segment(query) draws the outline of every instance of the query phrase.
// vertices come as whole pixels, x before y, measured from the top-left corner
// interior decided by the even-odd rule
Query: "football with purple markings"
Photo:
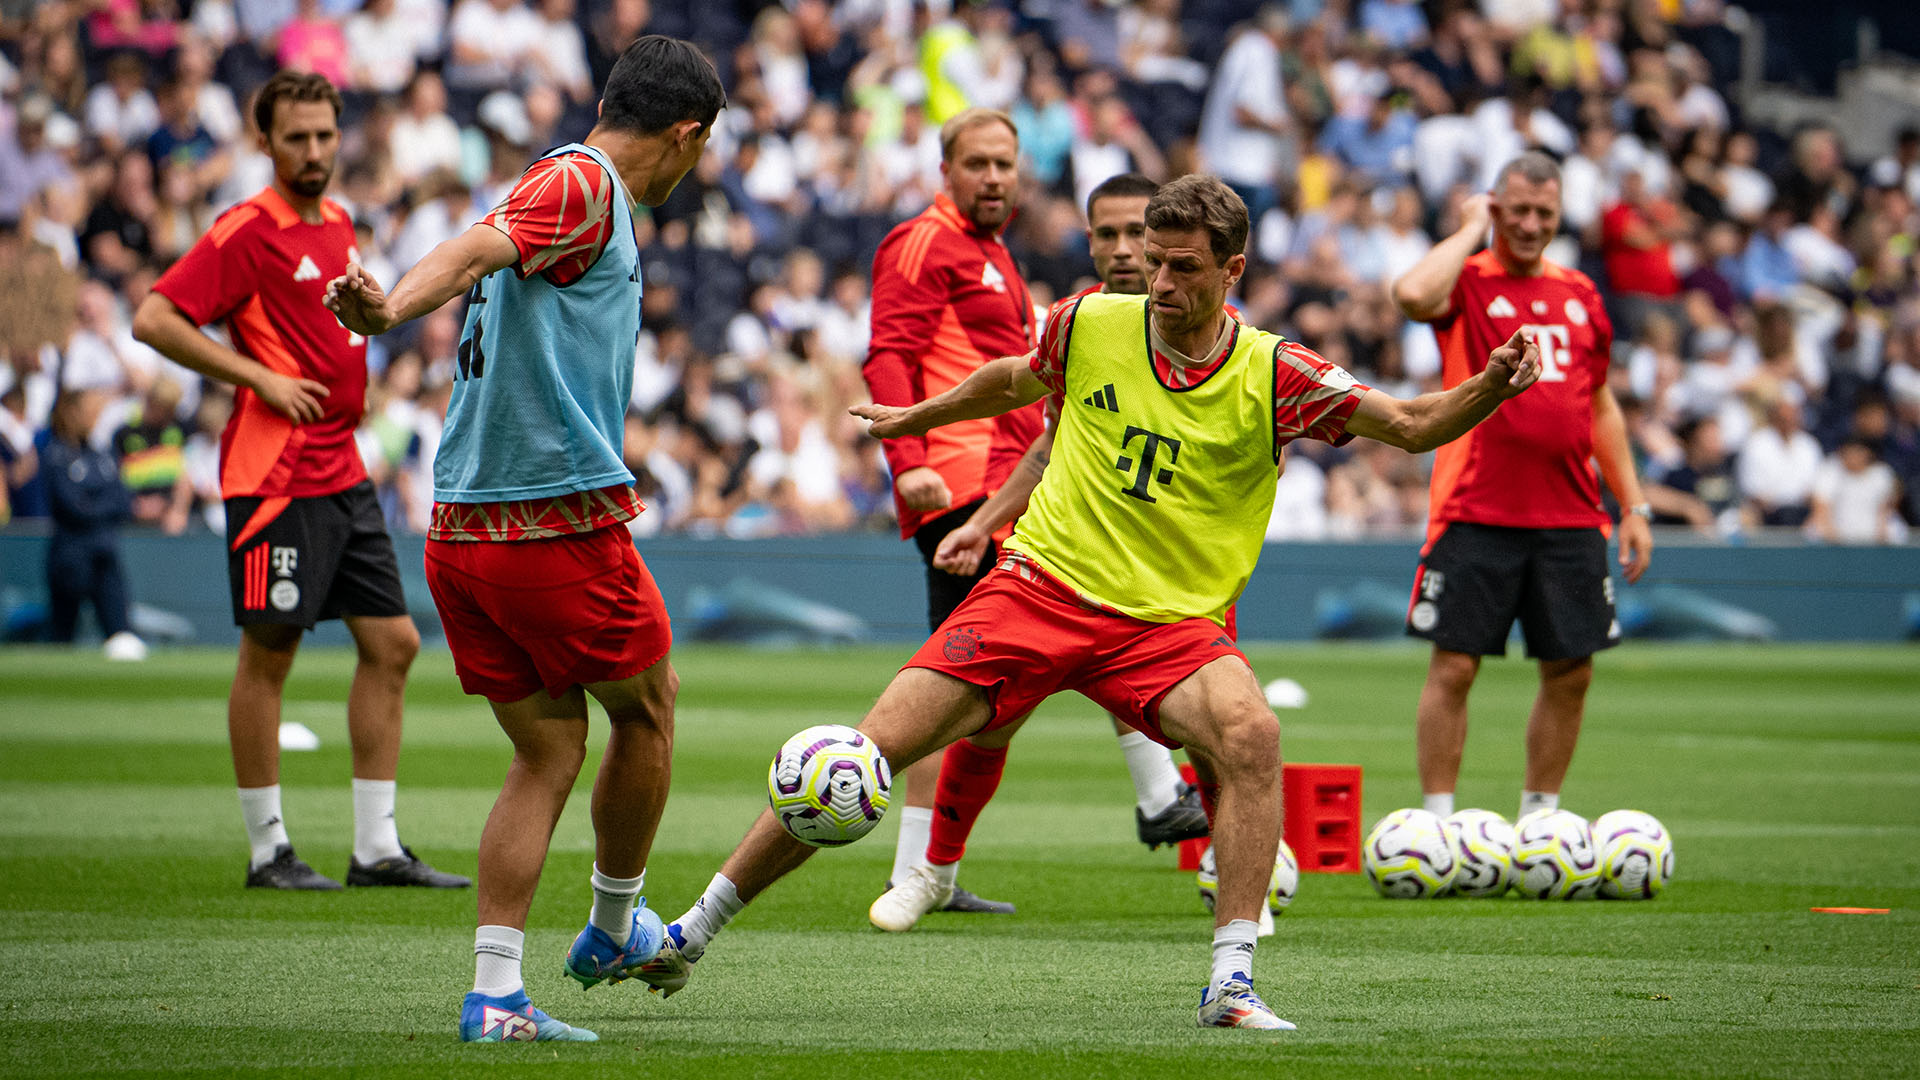
[[[1537,899],[1587,899],[1598,895],[1601,882],[1601,867],[1587,820],[1569,811],[1540,809],[1523,816],[1515,825],[1517,837],[1514,853],[1515,889],[1526,896]]]
[[[1498,897],[1506,893],[1514,881],[1514,852],[1518,836],[1514,828],[1500,813],[1482,809],[1463,809],[1443,819],[1443,826],[1458,861],[1458,869],[1448,890],[1448,895],[1478,898]]]
[[[784,829],[797,840],[815,847],[836,847],[851,843],[869,833],[883,817],[890,799],[891,775],[889,764],[871,739],[852,727],[841,725],[817,725],[795,734],[778,750],[768,772],[769,805]]]
[[[1611,899],[1653,899],[1659,895],[1674,873],[1674,849],[1672,835],[1656,817],[1636,810],[1614,810],[1597,817],[1590,826],[1593,846],[1600,860],[1602,874],[1600,896]]]

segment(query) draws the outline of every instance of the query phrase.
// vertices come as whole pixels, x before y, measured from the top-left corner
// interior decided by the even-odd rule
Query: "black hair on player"
[[[710,126],[725,103],[725,94],[713,63],[692,43],[659,35],[647,35],[636,40],[624,51],[609,74],[603,92],[600,125],[637,134],[654,134],[686,120],[695,120],[704,128]]]

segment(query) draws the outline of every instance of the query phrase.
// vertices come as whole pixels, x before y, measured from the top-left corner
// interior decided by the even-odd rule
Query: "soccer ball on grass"
[[[834,847],[851,843],[870,832],[883,816],[889,803],[891,780],[890,765],[871,740],[856,729],[842,725],[817,725],[793,735],[775,755],[768,774],[769,805],[780,823],[792,837],[814,847]]]
[[[1515,877],[1513,857],[1517,833],[1502,815],[1484,809],[1463,809],[1443,819],[1443,826],[1458,862],[1458,869],[1447,894],[1475,898],[1499,897],[1509,889]]]
[[[1517,839],[1514,855],[1515,888],[1524,895],[1537,899],[1588,899],[1597,895],[1601,882],[1601,869],[1587,820],[1567,810],[1535,810],[1521,818],[1515,827]]]
[[[1674,849],[1671,833],[1652,815],[1632,810],[1615,810],[1602,815],[1591,823],[1591,839],[1601,867],[1600,896],[1611,899],[1651,899],[1657,897],[1671,878],[1674,870]]]
[[[1296,858],[1290,847],[1281,840],[1270,880],[1267,901],[1269,912],[1278,916],[1290,905],[1297,893],[1300,877]],[[1209,912],[1216,910],[1218,877],[1213,845],[1209,844],[1203,855],[1196,876],[1200,899]]]
[[[1459,862],[1440,818],[1425,809],[1407,808],[1391,812],[1380,820],[1369,833],[1363,845],[1362,864],[1367,877],[1381,897],[1415,899],[1442,895],[1453,882]]]

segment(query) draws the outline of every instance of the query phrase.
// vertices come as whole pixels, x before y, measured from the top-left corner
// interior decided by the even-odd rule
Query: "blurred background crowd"
[[[1249,271],[1233,300],[1249,321],[1289,335],[1396,395],[1438,387],[1438,354],[1430,331],[1399,316],[1387,286],[1456,225],[1458,204],[1523,148],[1547,149],[1564,167],[1564,225],[1550,258],[1586,271],[1602,287],[1618,330],[1613,373],[1660,521],[1726,537],[1778,526],[1836,542],[1899,542],[1920,518],[1920,130],[1862,151],[1833,126],[1748,123],[1736,95],[1743,13],[1710,0],[1304,0],[1258,7],[1243,0],[837,0],[0,0],[0,456],[8,515],[45,514],[40,468],[58,390],[102,388],[112,402],[77,435],[118,460],[137,523],[170,532],[222,527],[216,448],[232,397],[133,341],[128,318],[157,275],[222,212],[272,179],[250,129],[249,94],[280,66],[324,73],[347,93],[333,196],[354,215],[362,263],[384,283],[490,210],[535,155],[590,128],[597,86],[626,43],[650,31],[696,40],[714,57],[730,94],[707,156],[664,206],[637,217],[646,293],[625,451],[650,507],[635,529],[747,537],[890,527],[885,461],[844,407],[863,399],[870,257],[890,226],[924,208],[940,188],[938,124],[968,104],[1006,109],[1017,119],[1023,152],[1021,210],[1005,235],[1041,304],[1092,283],[1082,208],[1086,192],[1116,172],[1218,172],[1255,213]],[[457,304],[375,342],[362,451],[393,527],[423,530],[460,314]],[[1341,450],[1303,443],[1289,458],[1269,533],[1274,539],[1406,534],[1425,524],[1427,459],[1368,443]]]

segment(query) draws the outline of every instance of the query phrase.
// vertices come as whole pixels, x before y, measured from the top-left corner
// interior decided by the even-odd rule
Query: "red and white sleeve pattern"
[[[538,160],[527,170],[504,201],[483,220],[509,237],[519,251],[518,274],[524,278],[540,273],[556,285],[566,285],[578,280],[593,266],[609,240],[616,217],[613,199],[621,197],[607,172],[593,158],[578,152]]]
[[[1054,304],[1047,314],[1038,345],[1028,356],[1029,369],[1056,397],[1064,394],[1068,343],[1070,338],[1072,321],[1079,305],[1079,297],[1073,297]]]
[[[1303,436],[1339,446],[1352,439],[1346,432],[1346,424],[1370,387],[1357,381],[1345,370],[1306,348],[1286,340],[1277,348],[1275,356],[1275,437],[1277,446]]]

